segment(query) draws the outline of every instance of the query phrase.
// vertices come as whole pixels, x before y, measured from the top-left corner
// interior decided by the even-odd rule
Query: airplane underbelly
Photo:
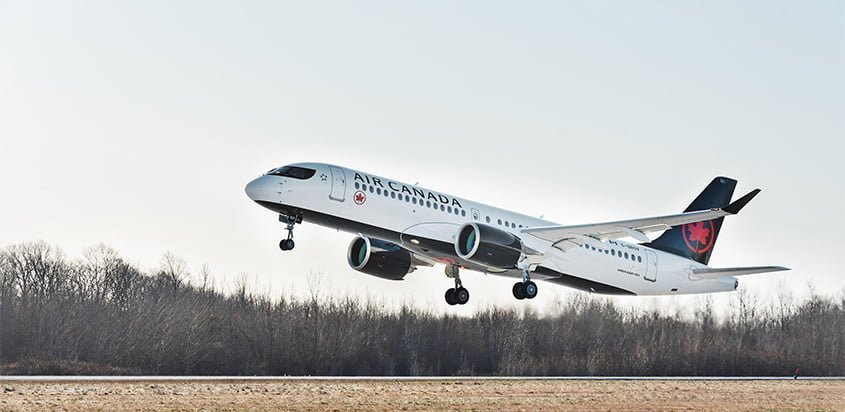
[[[654,281],[645,279],[645,265],[636,265],[640,262],[627,261],[613,257],[594,255],[598,252],[575,249],[559,254],[553,259],[561,273],[591,282],[609,286],[613,289],[623,290],[635,294],[648,294],[654,286]]]

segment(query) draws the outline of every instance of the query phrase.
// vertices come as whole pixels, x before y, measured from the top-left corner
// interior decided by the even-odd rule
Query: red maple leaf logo
[[[689,233],[689,238],[690,242],[697,242],[700,244],[706,244],[708,239],[710,235],[710,229],[706,228],[703,222],[698,222],[686,226]]]
[[[363,192],[359,191],[354,194],[353,200],[356,204],[360,205],[364,203],[365,201],[365,196]]]
[[[694,223],[683,225],[683,238],[688,248],[693,252],[697,254],[704,253],[712,247],[713,241],[713,223],[708,221]]]

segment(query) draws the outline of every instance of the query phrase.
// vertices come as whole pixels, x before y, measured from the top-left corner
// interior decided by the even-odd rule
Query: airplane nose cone
[[[245,192],[250,199],[255,200],[259,197],[262,191],[261,189],[262,185],[261,178],[257,178],[249,182],[245,187]]]

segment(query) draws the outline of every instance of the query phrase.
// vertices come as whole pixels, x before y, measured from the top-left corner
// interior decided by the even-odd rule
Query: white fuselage
[[[707,267],[700,263],[639,244],[615,240],[601,242],[601,248],[588,245],[565,250],[555,249],[550,242],[520,232],[524,228],[551,226],[555,223],[378,176],[334,165],[315,163],[301,163],[293,165],[315,169],[317,174],[307,179],[270,175],[260,176],[247,186],[247,194],[258,203],[279,213],[292,212],[303,213],[304,220],[366,236],[394,242],[420,256],[439,262],[511,277],[522,277],[521,270],[499,270],[481,267],[461,260],[452,248],[460,225],[470,222],[485,224],[512,233],[523,241],[526,247],[546,254],[540,265],[551,270],[531,277],[569,285],[580,283],[580,289],[604,293],[602,289],[591,285],[605,285],[631,294],[654,295],[709,293],[735,290],[737,283],[734,277],[714,279],[697,279],[691,276],[691,269]]]

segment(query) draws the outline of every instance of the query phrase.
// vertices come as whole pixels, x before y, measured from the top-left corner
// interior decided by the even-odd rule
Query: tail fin
[[[694,260],[707,265],[723,221],[723,217],[713,220],[683,225],[669,229],[656,239],[647,246]],[[737,181],[726,177],[716,177],[683,212],[688,212],[706,210],[725,207],[730,203]]]

